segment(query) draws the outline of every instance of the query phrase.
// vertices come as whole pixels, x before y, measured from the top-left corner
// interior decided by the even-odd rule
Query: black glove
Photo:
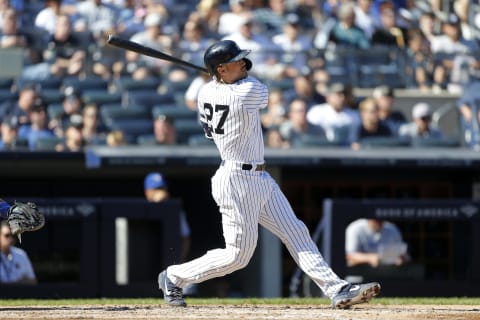
[[[43,227],[45,223],[45,218],[39,211],[35,203],[30,202],[24,203],[19,202],[15,202],[10,208],[8,212],[8,216],[7,220],[11,229],[13,235],[18,235],[20,241],[21,240],[20,236],[23,232],[30,231],[34,231],[39,229]]]

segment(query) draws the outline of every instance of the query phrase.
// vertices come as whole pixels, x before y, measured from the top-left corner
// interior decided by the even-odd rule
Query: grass
[[[163,299],[159,298],[128,298],[124,299],[110,298],[100,298],[98,299],[24,299],[10,299],[0,300],[0,307],[5,306],[30,306],[43,305],[53,306],[90,305],[154,305],[163,304]],[[194,298],[189,298],[186,302],[192,305],[268,305],[319,305],[330,304],[329,300],[324,298],[242,298],[228,299],[210,298],[206,299]],[[480,305],[480,297],[461,297],[435,298],[377,298],[371,303],[386,305]]]

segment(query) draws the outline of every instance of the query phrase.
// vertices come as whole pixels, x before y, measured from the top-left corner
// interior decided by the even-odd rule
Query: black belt
[[[246,163],[238,163],[238,167],[246,171],[250,171],[252,170],[254,166],[252,164]],[[265,163],[263,164],[257,164],[255,167],[255,171],[265,171],[266,169],[266,165]],[[225,165],[225,160],[222,160],[221,164],[222,166]]]

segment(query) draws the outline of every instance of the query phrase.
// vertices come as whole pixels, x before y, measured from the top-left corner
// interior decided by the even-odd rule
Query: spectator
[[[103,39],[108,33],[113,31],[116,29],[117,15],[118,10],[115,6],[104,2],[101,0],[85,0],[77,3],[73,12],[78,15],[79,19],[75,23],[74,30],[81,32],[89,32],[94,36],[95,41]]]
[[[170,198],[170,194],[167,183],[164,177],[161,173],[157,172],[151,172],[145,176],[144,183],[144,192],[146,200],[153,203],[157,203],[168,200]],[[179,262],[186,261],[190,252],[191,239],[190,237],[191,233],[189,224],[188,223],[185,211],[182,209],[179,216],[180,220],[180,235],[182,239],[181,252],[181,257]]]
[[[277,127],[286,121],[286,108],[283,93],[280,89],[272,89],[269,94],[269,97],[267,106],[261,115],[262,128],[269,130],[268,129],[273,126],[277,126]]]
[[[238,45],[246,50],[251,50],[249,57],[256,69],[256,75],[261,78],[268,79],[277,79],[283,76],[285,69],[285,65],[279,62],[279,48],[270,39],[254,30],[254,24],[255,22],[251,17],[243,19],[238,31],[225,36],[222,40],[231,40],[237,43]]]
[[[209,74],[204,72],[200,72],[193,80],[187,88],[185,92],[185,98],[184,96],[185,105],[191,110],[197,110],[197,101],[198,93],[201,87],[206,83],[207,83],[210,78]]]
[[[287,9],[287,1],[283,0],[268,0],[268,7],[264,7],[253,10],[253,17],[257,22],[261,28],[262,32],[269,34],[277,34],[281,33],[284,28],[286,21],[288,12]]]
[[[394,136],[398,136],[398,131],[400,126],[406,123],[406,119],[404,115],[399,111],[393,110],[394,98],[395,100],[393,88],[383,85],[374,88],[373,93],[373,97],[378,107],[378,115],[381,122],[387,125]]]
[[[480,96],[480,82],[473,82],[465,87],[464,91],[460,97],[457,102],[457,107],[459,111],[460,115],[460,122],[464,141],[467,146],[475,148],[478,148],[480,141],[479,122],[480,124],[480,110],[477,106],[477,100]]]
[[[422,102],[420,102],[413,106],[412,113],[412,117],[413,121],[409,123],[404,124],[399,128],[399,132],[400,136],[408,137],[413,139],[416,138],[423,138],[442,139],[443,135],[441,131],[431,126],[432,116],[432,110],[429,104]]]
[[[26,252],[22,249],[14,246],[15,242],[14,236],[7,221],[3,220],[0,224],[0,283],[17,284],[36,284],[37,282],[36,276],[33,269],[32,264]]]
[[[124,132],[120,130],[113,130],[108,133],[106,137],[106,144],[111,147],[115,147],[127,145],[128,143],[125,136]]]
[[[362,139],[370,137],[391,137],[392,133],[389,127],[384,123],[380,121],[379,114],[379,109],[373,98],[367,98],[361,102],[359,106],[360,111],[361,123],[360,127],[356,130],[352,130],[353,134],[351,141],[351,149],[357,150],[361,148]]]
[[[38,99],[37,100],[29,112],[29,124],[25,124],[20,127],[18,134],[19,138],[28,139],[28,145],[30,150],[35,150],[37,146],[37,141],[40,139],[54,137],[54,133],[48,128],[48,116],[45,103],[42,100]]]
[[[300,21],[298,15],[291,13],[286,16],[283,28],[283,32],[275,35],[272,42],[280,48],[282,57],[281,60],[286,66],[285,75],[293,78],[303,71],[308,65],[308,56],[312,47],[312,40],[307,36],[301,34],[301,30]]]
[[[82,136],[86,144],[91,144],[98,140],[103,141],[106,134],[106,130],[103,125],[100,121],[99,116],[98,106],[94,103],[86,104],[82,111]]]
[[[58,77],[71,76],[78,76],[83,71],[86,55],[85,48],[81,48],[81,44],[79,40],[72,31],[69,15],[59,15],[57,19],[54,32],[47,41],[47,45],[43,53],[43,62],[25,68],[22,77],[36,80],[48,78],[53,75]]]
[[[352,222],[347,226],[345,234],[345,246],[347,265],[352,266],[367,264],[374,268],[383,264],[390,265],[402,265],[409,261],[409,257],[406,245],[403,240],[400,230],[392,223],[387,221],[376,219],[359,219]]]
[[[380,25],[377,27],[372,35],[371,41],[372,45],[378,45],[396,47],[401,49],[405,48],[406,44],[406,40],[405,29],[401,28],[397,25],[395,8],[392,2],[386,1],[380,5]]]
[[[80,92],[70,85],[63,90],[64,96],[62,102],[62,111],[54,118],[49,120],[49,128],[54,131],[56,136],[60,137],[64,137],[64,130],[68,124],[72,115],[80,115],[83,107],[83,101]]]
[[[14,117],[8,117],[4,119],[0,127],[1,131],[0,147],[0,151],[13,150],[17,148],[18,132],[18,118]]]
[[[46,31],[50,34],[54,33],[56,28],[57,20],[61,13],[62,0],[45,0],[45,7],[36,14],[34,25],[37,27]]]
[[[25,36],[21,33],[18,27],[17,12],[12,8],[8,8],[3,13],[3,22],[2,27],[0,33],[0,48],[27,48],[27,40]]]
[[[183,36],[180,41],[178,46],[181,53],[181,58],[186,61],[187,61],[196,65],[203,65],[203,56],[201,53],[205,51],[212,43],[212,39],[206,37],[205,35],[204,24],[200,21],[188,20],[184,26],[183,32]]]
[[[156,144],[167,145],[173,145],[177,143],[177,136],[173,117],[162,115],[164,114],[159,114],[154,120],[154,132],[155,140]]]
[[[325,97],[320,93],[316,89],[313,79],[312,80],[313,76],[310,72],[297,75],[293,80],[293,89],[288,90],[284,92],[284,98],[286,103],[290,103],[293,99],[298,98],[302,99],[306,101],[309,108],[313,105],[320,104],[325,102]]]
[[[333,28],[331,32],[331,40],[338,45],[362,49],[366,49],[370,47],[370,42],[367,36],[362,29],[358,28],[355,24],[355,16],[354,5],[348,2],[342,4],[339,9],[338,14],[338,21]]]
[[[338,83],[333,83],[330,87],[326,99],[326,103],[312,106],[307,113],[307,121],[311,124],[319,126],[325,131],[326,136],[329,141],[341,144],[347,144],[351,136],[351,130],[355,130],[360,125],[360,119],[357,111],[355,111],[345,106],[345,85]]]
[[[451,14],[446,21],[443,22],[442,27],[443,34],[434,37],[431,42],[431,50],[434,55],[435,61],[435,67],[433,75],[434,85],[432,89],[436,92],[440,92],[447,89],[458,94],[461,85],[467,84],[480,66],[479,61],[475,58],[475,54],[479,49],[478,44],[474,41],[466,40],[462,35],[460,25],[460,21],[456,15]]]
[[[252,11],[248,5],[246,0],[229,0],[229,11],[224,12],[220,15],[218,25],[218,33],[222,36],[224,36],[238,32],[245,20],[249,20],[252,16]]]
[[[355,14],[355,25],[361,29],[367,37],[370,40],[375,28],[375,21],[372,15],[373,12],[372,7],[372,0],[357,0],[354,8]]]
[[[313,125],[308,122],[306,117],[307,111],[307,104],[304,100],[298,99],[294,99],[290,104],[288,110],[288,120],[281,125],[279,129],[282,137],[291,147],[299,143],[299,139],[303,136],[318,137],[318,140],[325,139],[325,133],[323,129],[319,126]]]
[[[426,92],[430,91],[431,87],[431,80],[430,76],[433,71],[433,61],[431,57],[430,47],[427,40],[419,29],[411,29],[407,31],[408,36],[407,40],[408,44],[406,51],[406,64],[405,73],[410,79],[410,87],[417,88],[421,91]]]
[[[28,114],[35,102],[39,97],[39,88],[34,84],[26,84],[21,86],[19,90],[19,95],[17,100],[7,101],[0,105],[0,120],[2,120],[9,116],[13,116],[17,117],[19,125],[27,124],[29,121]]]
[[[55,149],[57,151],[78,152],[82,151],[85,145],[85,141],[83,138],[81,129],[82,129],[81,124],[76,123],[72,123],[66,128],[65,133],[65,138],[64,142],[56,146]]]
[[[220,9],[220,0],[200,0],[197,6],[197,11],[190,14],[189,19],[199,19],[203,21],[205,25],[205,32],[208,37],[218,37],[219,20],[222,13]]]
[[[3,30],[4,19],[4,15],[7,10],[11,8],[10,4],[10,0],[0,0],[0,31]]]
[[[283,138],[278,127],[279,126],[272,126],[267,129],[265,136],[265,143],[267,147],[271,148],[286,149],[290,148],[290,144]]]
[[[124,60],[122,61],[115,62],[113,67],[116,74],[121,73],[132,76],[136,79],[141,79],[153,76],[159,76],[167,69],[170,67],[171,63],[163,60],[150,57],[131,51],[126,51]],[[130,40],[145,46],[150,47],[168,54],[172,54],[172,38],[162,33],[162,26],[164,23],[164,17],[157,13],[149,13],[145,18],[144,23],[145,29],[133,35]]]

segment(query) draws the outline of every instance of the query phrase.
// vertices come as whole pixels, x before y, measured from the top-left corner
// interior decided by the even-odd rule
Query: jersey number
[[[205,113],[206,120],[208,121],[210,131],[215,133],[218,134],[224,134],[224,130],[223,127],[227,116],[229,112],[229,106],[227,105],[215,105],[214,107],[210,104],[209,103],[205,103],[204,105]],[[219,112],[221,113],[220,118],[216,127],[214,129],[211,125],[211,121],[213,117],[214,112]]]

